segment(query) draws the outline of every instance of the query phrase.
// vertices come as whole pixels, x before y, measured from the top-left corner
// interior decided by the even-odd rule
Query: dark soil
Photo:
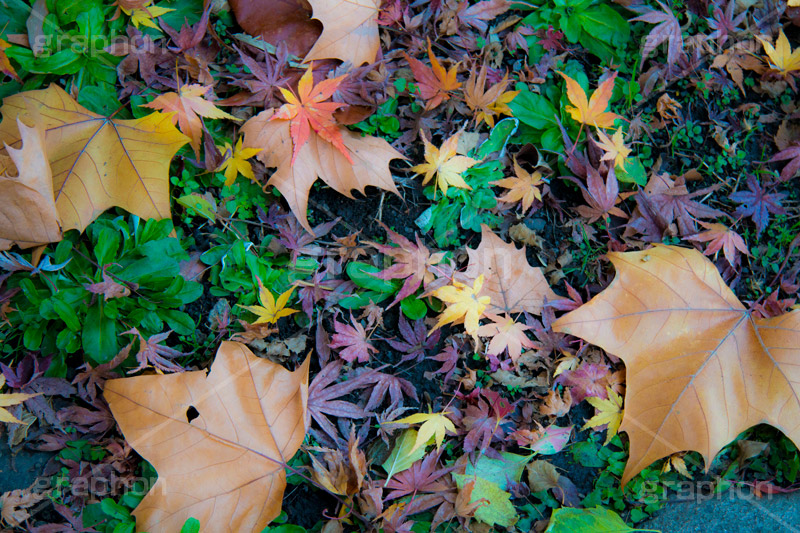
[[[0,493],[13,490],[28,488],[44,470],[46,464],[53,454],[48,452],[42,452],[24,448],[11,450],[5,438],[1,438],[0,443]]]

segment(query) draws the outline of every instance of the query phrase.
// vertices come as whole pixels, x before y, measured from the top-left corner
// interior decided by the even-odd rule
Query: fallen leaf
[[[464,171],[478,163],[475,159],[461,155],[456,155],[459,137],[458,132],[443,142],[439,149],[427,140],[425,134],[421,131],[421,135],[425,149],[425,163],[413,166],[411,170],[417,173],[424,173],[422,184],[426,185],[435,175],[435,189],[440,188],[445,195],[450,186],[469,190],[473,190],[464,180],[461,175]]]
[[[614,166],[624,169],[625,163],[632,150],[624,143],[624,131],[619,127],[610,139],[603,131],[596,131],[600,141],[595,143],[605,152],[601,160],[606,161],[613,161]]]
[[[617,432],[622,421],[623,415],[622,405],[623,401],[621,396],[615,392],[609,387],[607,390],[607,399],[596,397],[588,397],[587,400],[597,411],[595,415],[587,421],[583,428],[585,430],[589,428],[599,429],[606,425],[607,433],[604,445],[608,445],[612,438]]]
[[[719,223],[706,223],[698,221],[707,230],[687,239],[696,242],[704,242],[708,243],[703,255],[712,255],[716,256],[721,249],[725,258],[730,265],[735,265],[739,252],[749,256],[750,254],[746,245],[742,237],[736,232],[724,225]]]
[[[345,129],[341,130],[344,145],[349,151],[353,164],[331,144],[312,131],[307,143],[303,145],[297,155],[296,164],[292,165],[293,145],[288,121],[270,121],[275,110],[267,110],[249,120],[242,128],[245,138],[244,147],[264,149],[256,157],[268,167],[278,167],[267,183],[276,187],[286,199],[292,211],[305,229],[312,232],[306,214],[309,194],[311,187],[318,177],[339,193],[352,198],[351,189],[364,193],[366,186],[371,185],[398,194],[393,178],[388,166],[391,159],[405,159],[382,138],[358,135]]]
[[[286,43],[288,53],[301,57],[305,56],[311,49],[321,33],[320,21],[313,21],[311,7],[307,0],[230,0],[230,5],[240,26],[250,35],[256,37],[260,36],[264,41],[275,46]]]
[[[90,284],[84,284],[83,287],[88,291],[94,294],[101,294],[107,299],[120,298],[130,296],[130,288],[115,281],[107,272],[107,267],[110,265],[105,265],[102,270],[102,280],[104,281]]]
[[[169,330],[166,332],[157,334],[145,339],[135,327],[121,334],[138,335],[140,344],[136,358],[139,365],[138,367],[129,371],[129,374],[138,372],[146,368],[151,365],[158,370],[164,372],[183,372],[184,368],[170,360],[184,355],[188,355],[178,350],[159,344],[167,338],[173,331]]]
[[[545,533],[572,533],[578,531],[590,531],[594,533],[632,533],[637,530],[631,528],[612,510],[598,506],[590,509],[581,509],[566,507],[555,509],[550,517],[550,521]]]
[[[613,126],[614,120],[622,117],[612,112],[606,111],[612,94],[617,73],[613,74],[603,82],[599,86],[589,99],[583,89],[577,81],[563,73],[559,72],[566,82],[567,95],[571,105],[565,108],[572,118],[579,123],[600,128],[609,128]]]
[[[478,72],[472,71],[464,88],[464,101],[473,113],[477,127],[484,121],[491,128],[495,125],[494,115],[505,114],[511,116],[511,111],[508,105],[517,95],[520,91],[506,91],[508,84],[508,75],[506,74],[501,81],[487,89],[486,84],[487,69],[485,63]]]
[[[312,48],[305,56],[305,61],[329,58],[335,58],[352,64],[357,67],[365,63],[374,63],[380,46],[377,20],[381,4],[380,0],[308,0],[313,9],[313,17],[322,23],[323,31]]]
[[[514,162],[514,168],[515,176],[490,182],[490,184],[508,189],[505,195],[497,198],[499,202],[514,203],[521,202],[522,206],[522,213],[526,214],[535,200],[542,201],[542,194],[540,188],[544,183],[540,172],[536,171],[529,173],[520,166],[515,157]]]
[[[680,24],[672,10],[661,2],[657,0],[657,4],[662,8],[661,12],[646,5],[630,6],[632,10],[642,14],[637,17],[631,18],[629,22],[640,21],[657,25],[650,30],[645,39],[642,51],[642,58],[646,59],[660,44],[667,42],[667,64],[671,66],[677,65],[680,58],[684,53],[684,42]]]
[[[281,92],[287,103],[277,110],[270,120],[286,120],[290,122],[290,131],[293,144],[293,154],[291,164],[294,165],[298,154],[308,140],[312,130],[342,153],[349,162],[353,162],[347,148],[343,144],[342,133],[334,117],[334,112],[345,104],[338,102],[327,102],[332,96],[343,79],[343,76],[324,80],[313,86],[313,64],[308,68],[299,81],[296,95],[288,89],[280,88]]]
[[[16,244],[22,248],[28,248],[42,244],[59,241],[62,237],[59,225],[59,217],[54,199],[53,182],[50,165],[45,150],[45,137],[41,129],[28,127],[18,120],[17,124],[21,138],[21,148],[15,149],[9,147],[7,151],[12,165],[16,167],[18,175],[13,177],[9,167],[5,173],[0,169],[0,196],[4,200],[0,204],[0,250],[7,250]],[[2,154],[0,154],[0,167],[11,166],[2,164]]]
[[[194,517],[209,531],[260,531],[280,513],[282,496],[285,486],[285,468],[305,437],[309,358],[293,373],[274,363],[255,357],[249,349],[238,343],[223,341],[208,374],[205,370],[178,374],[141,376],[107,381],[104,394],[124,436],[134,449],[157,470],[158,480],[134,511],[138,528],[154,533],[179,531],[187,518]]]
[[[448,417],[449,411],[444,411],[437,413],[419,413],[400,419],[393,420],[391,424],[421,424],[413,447],[408,452],[409,455],[413,454],[417,449],[426,447],[429,441],[435,440],[437,452],[440,448],[447,432],[455,435],[456,429],[454,424]]]
[[[224,173],[226,186],[232,185],[239,173],[252,181],[256,181],[251,163],[247,160],[258,154],[262,150],[255,148],[242,148],[242,138],[240,137],[233,148],[229,142],[218,148],[225,158],[216,171]]]
[[[394,475],[405,471],[410,468],[416,462],[424,457],[426,453],[424,446],[416,446],[418,434],[417,430],[412,428],[408,428],[400,434],[400,435],[395,441],[391,452],[386,460],[382,465],[387,474],[386,483],[388,484]]]
[[[21,404],[22,402],[40,395],[39,393],[35,394],[15,393],[6,393],[4,394],[0,394],[0,423],[9,423],[20,424],[24,423],[11,414],[5,407],[9,407]],[[5,375],[0,375],[0,391],[5,384],[6,380]]]
[[[658,459],[686,449],[700,451],[707,467],[721,448],[746,429],[758,423],[767,423],[785,430],[787,436],[795,442],[800,442],[795,420],[800,409],[795,363],[800,342],[800,311],[766,319],[755,318],[726,286],[713,264],[697,250],[660,245],[646,251],[608,254],[617,271],[616,277],[609,287],[585,305],[559,319],[552,329],[578,336],[621,358],[626,363],[627,379],[624,416],[620,431],[627,431],[630,441],[630,456],[622,478],[623,486],[642,469]]]
[[[462,84],[457,81],[458,65],[453,66],[449,71],[445,70],[434,55],[429,40],[428,45],[428,55],[432,66],[428,67],[420,61],[403,53],[411,68],[420,94],[425,103],[425,110],[432,110],[450,98],[450,92],[459,89]]]
[[[486,312],[496,314],[514,314],[524,312],[535,314],[541,314],[545,299],[550,302],[560,299],[549,287],[540,268],[531,267],[527,262],[525,248],[519,249],[513,244],[506,243],[487,226],[483,225],[481,242],[477,249],[467,249],[469,261],[466,271],[457,278],[463,283],[472,283],[480,276],[484,276],[484,283],[480,295],[490,296],[490,300],[486,308]]]
[[[11,490],[0,495],[0,517],[2,521],[12,527],[27,529],[22,527],[23,525],[32,515],[26,510],[48,497],[49,492],[43,493],[34,492],[32,488]]]
[[[359,322],[351,318],[351,325],[342,323],[334,319],[334,328],[336,332],[331,339],[330,347],[336,349],[344,348],[339,351],[339,356],[347,362],[352,363],[356,361],[361,362],[368,362],[370,357],[370,353],[377,353],[378,350],[369,342],[365,329]]]
[[[77,228],[82,232],[89,223],[107,209],[118,206],[145,220],[152,218],[170,218],[169,165],[174,153],[189,140],[173,126],[169,116],[157,112],[135,120],[116,120],[95,114],[82,107],[58,86],[52,85],[46,89],[20,93],[6,98],[0,111],[4,119],[0,126],[0,141],[18,149],[22,138],[15,120],[35,122],[37,116],[41,117],[41,125],[45,132],[46,152],[52,168],[54,197],[63,231]]]
[[[278,296],[277,300],[268,289],[264,286],[259,278],[257,278],[259,289],[258,299],[261,304],[260,306],[239,306],[257,315],[258,319],[252,324],[275,324],[281,318],[297,312],[297,310],[286,308],[287,303],[295,287],[293,286],[283,293]]]
[[[241,120],[216,107],[211,101],[207,100],[205,96],[213,87],[197,84],[180,85],[177,92],[162,93],[152,101],[141,106],[171,113],[170,118],[173,124],[177,124],[181,132],[188,136],[195,155],[199,157],[199,149],[203,134],[203,124],[201,118]]]
[[[531,327],[515,322],[512,318],[507,315],[503,317],[496,315],[489,315],[491,323],[480,326],[477,331],[477,335],[481,337],[490,337],[491,339],[487,348],[486,354],[497,356],[507,349],[512,361],[516,362],[521,355],[523,348],[531,349],[537,346],[523,333]]]
[[[11,45],[3,39],[0,39],[0,72],[20,82],[20,78],[11,64],[5,52]]]
[[[491,526],[497,525],[510,528],[517,522],[518,516],[514,506],[511,502],[511,494],[501,489],[498,484],[476,476],[453,474],[454,479],[461,490],[470,482],[474,482],[470,502],[477,503],[481,500],[485,500],[485,504],[476,508],[474,516],[478,520]]]
[[[429,335],[445,324],[451,324],[464,323],[466,332],[475,337],[479,328],[479,321],[491,300],[489,296],[478,296],[483,285],[484,278],[481,273],[470,286],[453,279],[452,284],[436,289],[432,294],[446,304],[446,308],[440,315],[434,328],[430,330]]]
[[[779,36],[776,41],[775,46],[760,37],[756,36],[763,46],[768,58],[768,62],[771,68],[777,71],[784,77],[795,71],[800,70],[800,48],[793,50],[787,38],[781,28]]]

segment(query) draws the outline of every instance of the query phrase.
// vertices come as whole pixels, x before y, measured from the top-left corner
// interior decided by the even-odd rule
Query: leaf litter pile
[[[10,0],[0,8],[0,80],[0,528],[4,531],[62,532],[293,531],[623,531],[657,513],[674,495],[737,488],[768,496],[799,489],[800,445],[800,212],[800,114],[796,102],[800,55],[800,2],[712,0],[443,0],[434,2],[322,0],[134,0],[73,2]]]

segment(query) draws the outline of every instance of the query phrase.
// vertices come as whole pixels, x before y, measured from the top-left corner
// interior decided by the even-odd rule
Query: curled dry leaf
[[[293,373],[267,360],[258,358],[243,344],[223,341],[209,372],[199,371],[165,375],[150,375],[107,381],[104,394],[125,438],[140,455],[154,466],[158,473],[158,481],[133,512],[139,528],[154,533],[179,531],[187,518],[194,517],[209,531],[260,531],[279,514],[285,484],[285,465],[299,448],[306,433],[305,415],[307,406],[309,358]]]
[[[20,148],[23,136],[17,125],[17,118],[28,124],[39,121],[45,133],[47,156],[52,169],[54,198],[63,231],[77,228],[81,231],[106,209],[118,206],[144,219],[161,219],[170,217],[169,165],[173,155],[189,140],[172,125],[169,116],[158,112],[133,120],[117,120],[95,114],[82,107],[57,85],[45,89],[20,93],[6,98],[0,111],[4,117],[0,127],[0,140],[13,148]]]
[[[0,250],[6,250],[15,244],[23,248],[61,240],[58,214],[55,203],[51,170],[45,150],[45,140],[43,132],[38,128],[29,128],[17,119],[17,124],[21,140],[21,148],[15,149],[9,147],[7,151],[11,164],[3,164],[4,157],[0,151],[0,197],[4,198],[0,205]],[[16,166],[18,175],[12,177],[11,166]]]
[[[264,149],[256,157],[268,167],[278,167],[267,183],[275,186],[285,197],[292,211],[306,230],[312,231],[306,216],[309,191],[318,177],[338,192],[352,199],[351,190],[355,189],[363,193],[367,185],[371,185],[398,194],[388,164],[393,159],[405,158],[384,140],[376,137],[358,135],[345,129],[341,130],[344,145],[350,154],[353,164],[332,144],[326,141],[312,130],[307,141],[300,149],[293,165],[293,144],[288,120],[270,120],[275,110],[267,110],[250,119],[242,128],[245,147]]]
[[[623,485],[653,461],[680,451],[695,450],[702,454],[707,466],[720,449],[749,427],[763,422],[779,428],[796,443],[800,443],[797,421],[800,411],[797,361],[800,354],[800,310],[768,319],[754,317],[725,284],[713,264],[698,251],[660,245],[646,251],[608,254],[618,273],[608,288],[585,305],[559,319],[553,326],[554,330],[576,335],[623,359],[627,368],[626,407],[620,430],[627,432],[630,440],[630,455],[622,480]]]

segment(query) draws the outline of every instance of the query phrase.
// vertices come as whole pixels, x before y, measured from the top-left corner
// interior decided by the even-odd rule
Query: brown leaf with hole
[[[305,61],[330,58],[340,59],[357,67],[365,63],[374,63],[380,47],[377,18],[380,10],[381,0],[309,0],[313,11],[313,18],[319,20],[323,26],[322,32],[313,47],[305,57]]]
[[[486,313],[501,314],[513,314],[525,311],[535,314],[541,314],[545,298],[550,302],[560,299],[550,288],[540,268],[531,267],[526,258],[525,248],[519,249],[513,244],[507,243],[497,236],[486,225],[482,225],[482,241],[476,250],[468,249],[469,261],[467,270],[457,278],[462,282],[471,285],[479,275],[484,274],[484,283],[479,295],[489,295],[491,300],[486,309]]]
[[[256,157],[268,167],[278,167],[266,184],[276,186],[286,199],[292,211],[306,230],[312,232],[306,216],[308,197],[311,187],[318,177],[342,195],[352,198],[351,190],[365,191],[366,186],[371,185],[398,194],[388,164],[393,159],[406,159],[382,138],[358,135],[344,128],[340,129],[344,145],[350,154],[353,164],[331,143],[326,141],[312,130],[307,141],[298,151],[294,165],[290,164],[293,154],[293,144],[290,132],[290,122],[285,120],[270,120],[275,110],[267,110],[248,120],[241,130],[244,135],[244,147],[263,149]]]
[[[19,129],[21,140],[21,149],[7,148],[8,160],[4,161],[4,156],[0,151],[0,196],[3,200],[0,204],[0,250],[7,250],[16,243],[23,249],[46,243],[58,241],[62,238],[54,199],[52,176],[45,149],[45,136],[39,128],[30,128],[18,121],[17,125]],[[12,177],[14,165],[19,175]]]
[[[282,496],[286,485],[285,465],[300,447],[306,433],[305,416],[307,407],[309,358],[293,373],[279,365],[257,357],[243,344],[228,341],[221,344],[210,370],[164,375],[148,375],[107,381],[104,395],[125,438],[141,456],[152,464],[158,473],[158,480],[134,511],[138,528],[154,533],[179,531],[189,517],[198,519],[205,530],[222,532],[260,531],[280,513]]]
[[[169,164],[178,149],[188,142],[188,138],[179,132],[171,123],[170,116],[158,112],[133,120],[117,120],[95,114],[81,106],[58,86],[52,85],[46,89],[24,92],[6,98],[0,111],[4,117],[0,127],[0,140],[15,149],[20,148],[22,135],[17,125],[17,118],[28,124],[39,120],[45,133],[46,149],[53,176],[52,188],[63,231],[78,228],[81,232],[101,213],[114,206],[120,207],[144,219],[170,217]]]
[[[756,424],[767,423],[780,429],[796,443],[800,443],[800,347],[800,310],[765,320],[748,311],[725,284],[714,265],[697,250],[659,245],[646,251],[608,254],[617,271],[616,277],[609,287],[586,304],[556,321],[552,329],[580,337],[623,359],[628,374],[624,416],[620,431],[626,431],[630,440],[630,455],[622,480],[623,485],[653,461],[680,451],[694,450],[702,453],[707,468],[714,456],[741,432]]]

